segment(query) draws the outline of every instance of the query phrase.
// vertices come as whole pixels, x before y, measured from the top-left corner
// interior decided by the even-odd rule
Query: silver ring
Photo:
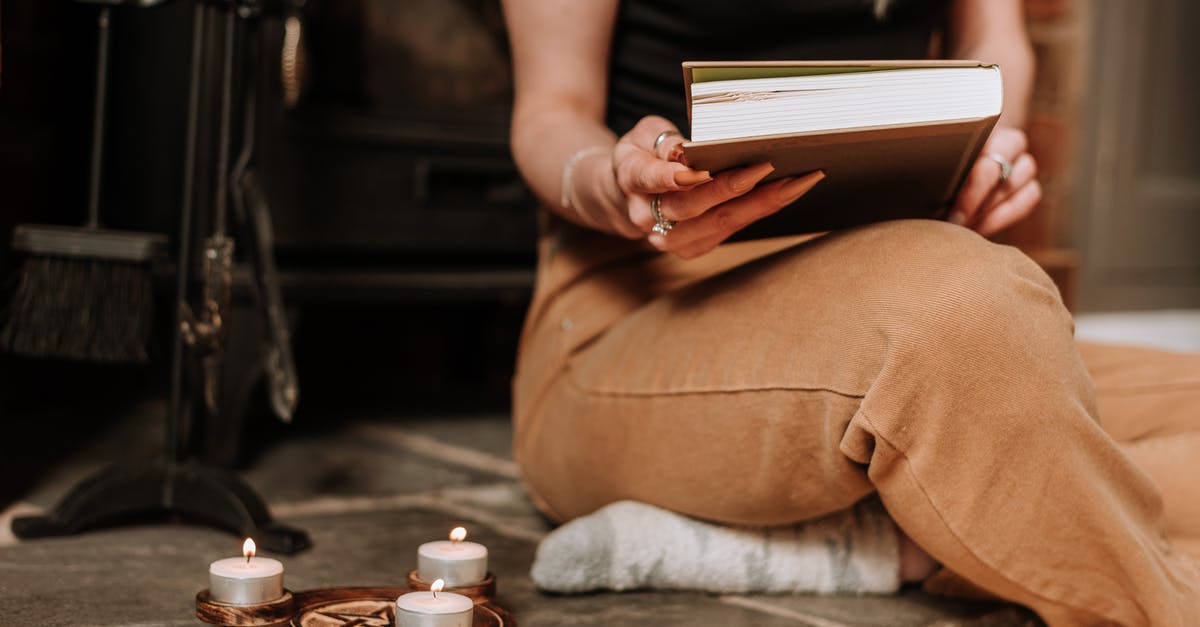
[[[653,232],[665,236],[673,229],[677,222],[673,220],[665,219],[662,215],[660,210],[661,200],[661,194],[654,196],[650,204],[650,209],[652,217],[655,221],[655,226],[651,228]]]
[[[986,156],[997,163],[1000,168],[1000,175],[999,184],[1003,184],[1007,182],[1013,171],[1013,163],[998,153],[993,152],[986,155]]]
[[[659,134],[656,138],[654,142],[652,147],[652,151],[656,151],[659,146],[670,136],[677,136],[681,134],[676,130],[666,130]]]

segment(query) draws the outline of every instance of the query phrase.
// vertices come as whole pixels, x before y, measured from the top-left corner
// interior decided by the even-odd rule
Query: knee
[[[878,224],[867,245],[879,252],[864,256],[869,260],[864,271],[873,275],[864,304],[893,342],[915,342],[924,348],[945,350],[1009,342],[1024,344],[1055,340],[1056,344],[1071,338],[1074,326],[1054,283],[1034,261],[1015,248],[990,242],[972,231],[944,222],[917,220]]]
[[[1012,287],[1012,283],[1031,284],[1040,299],[1057,302],[1058,296],[1054,284],[1035,262],[1014,247],[991,242],[971,230],[948,223],[929,220],[902,220],[881,223],[868,228],[858,246],[876,249],[878,254],[863,254],[882,275],[900,276],[902,283],[933,288],[941,287],[978,298],[985,294]]]
[[[1091,423],[1095,414],[1090,380],[1075,349],[1072,318],[1063,305],[1055,285],[1036,263],[1013,247],[994,244],[968,230],[950,224],[905,222],[889,225],[879,242],[890,241],[889,249],[907,251],[875,262],[867,271],[878,273],[875,295],[864,304],[872,310],[869,318],[884,341],[875,393],[863,402],[868,413],[901,417],[917,413],[916,406],[927,408],[934,422],[951,421],[954,425],[933,432],[976,433],[986,442],[995,438],[1000,430],[1019,441],[1026,434],[1066,428],[1046,408],[1059,406],[1068,398],[1074,414]],[[909,418],[900,418],[895,426],[903,426]]]

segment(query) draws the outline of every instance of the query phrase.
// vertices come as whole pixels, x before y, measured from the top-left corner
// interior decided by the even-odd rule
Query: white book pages
[[[1003,102],[999,69],[994,67],[945,67],[883,70],[842,74],[703,82],[692,84],[692,141],[708,141],[782,134],[851,129],[900,124],[930,123],[986,117],[999,114]]]

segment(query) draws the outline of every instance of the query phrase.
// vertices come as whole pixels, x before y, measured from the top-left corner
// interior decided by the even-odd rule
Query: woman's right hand
[[[623,195],[627,222],[614,230],[627,237],[636,238],[645,237],[654,248],[687,259],[707,253],[733,234],[752,223],[774,213],[802,196],[825,176],[819,171],[778,180],[756,187],[775,167],[765,162],[721,172],[715,175],[689,168],[678,160],[683,139],[671,123],[660,116],[647,116],[617,142],[612,155],[612,165],[618,187]],[[656,223],[651,211],[651,203],[657,194],[662,217],[676,222],[666,235],[652,231]],[[661,134],[669,131],[674,133],[653,146]]]

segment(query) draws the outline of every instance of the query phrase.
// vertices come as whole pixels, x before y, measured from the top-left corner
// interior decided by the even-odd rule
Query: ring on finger
[[[652,145],[652,150],[656,151],[658,148],[668,137],[680,135],[679,131],[673,129],[669,129],[659,133]]]
[[[673,220],[665,219],[661,213],[661,194],[657,194],[651,201],[650,206],[651,215],[655,222],[655,226],[651,228],[653,232],[665,236],[673,229],[677,222]]]
[[[1003,156],[994,152],[992,152],[985,155],[990,159],[996,162],[1000,169],[1000,175],[999,184],[1003,184],[1008,181],[1013,171],[1013,163]]]

